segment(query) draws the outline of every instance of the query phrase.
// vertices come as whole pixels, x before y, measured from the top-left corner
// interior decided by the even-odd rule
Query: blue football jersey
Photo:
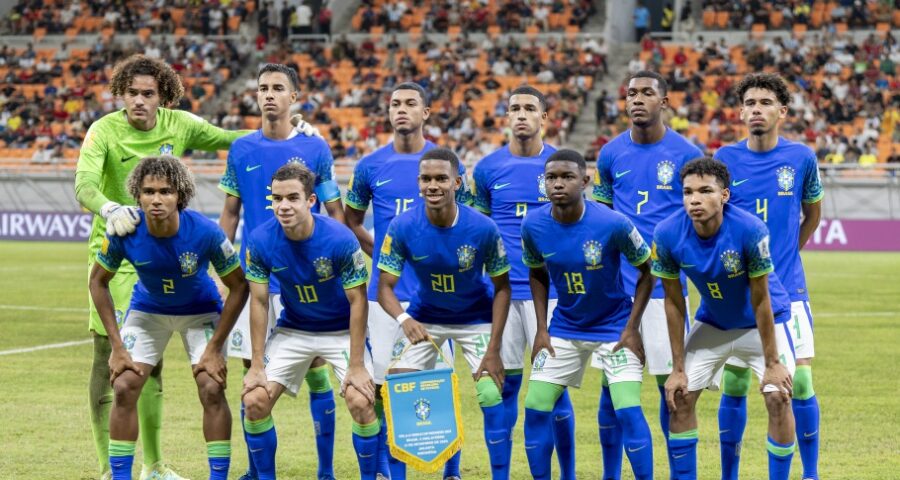
[[[407,312],[419,322],[438,324],[459,324],[490,323],[492,319],[493,294],[491,285],[483,272],[494,278],[509,271],[510,266],[498,228],[494,222],[470,207],[458,204],[459,214],[454,225],[446,228],[434,226],[427,218],[423,203],[393,219],[381,247],[378,268],[401,278],[405,275],[410,275],[415,289]]]
[[[364,157],[357,163],[350,181],[346,198],[347,205],[358,210],[365,211],[372,203],[374,220],[374,238],[373,265],[378,265],[382,244],[389,225],[396,216],[422,203],[418,185],[418,163],[424,153],[436,147],[433,142],[426,142],[425,146],[420,152],[412,154],[402,154],[395,151],[393,142]],[[411,299],[417,287],[412,270],[407,270],[396,286],[395,293],[400,301],[405,302]],[[472,204],[471,195],[468,190],[465,167],[461,162],[458,171],[463,178],[462,187],[457,192],[457,201],[464,204]],[[369,285],[368,297],[372,302],[377,300],[378,277],[374,276]]]
[[[599,153],[592,196],[595,200],[611,205],[630,219],[648,244],[652,241],[654,229],[658,223],[673,213],[682,209],[682,187],[680,179],[680,171],[684,164],[704,155],[697,147],[676,132],[667,128],[662,140],[654,144],[639,144],[632,141],[630,129],[619,135],[603,147]],[[637,270],[626,262],[622,262],[626,291],[633,296],[636,285]],[[662,287],[658,282],[651,298],[664,298]],[[687,295],[686,283],[682,277],[685,287],[684,294]]]
[[[684,211],[676,212],[659,224],[654,233],[652,273],[656,276],[670,279],[679,278],[679,272],[683,271],[697,287],[701,297],[701,302],[695,316],[696,320],[712,325],[722,330],[756,328],[756,318],[752,308],[749,283],[749,279],[768,274],[768,283],[775,323],[783,323],[790,318],[790,300],[775,271],[769,249],[769,233],[762,221],[742,210],[726,204],[723,221],[719,230],[713,237],[704,239],[697,235],[691,219]]]
[[[271,140],[258,131],[238,139],[231,145],[224,174],[219,183],[219,188],[228,194],[241,198],[243,210],[242,238],[247,239],[254,229],[274,216],[271,193],[271,179],[277,169],[289,162],[301,163],[316,174],[316,193],[319,200],[313,208],[313,212],[318,213],[320,202],[329,202],[340,198],[340,192],[334,177],[334,160],[329,146],[321,137],[297,135],[285,140]],[[246,270],[246,240],[241,243],[240,258]],[[277,294],[280,290],[276,279],[270,282],[270,293]]]
[[[546,193],[544,177],[546,159],[557,150],[553,147],[545,143],[541,153],[534,157],[519,157],[512,154],[507,146],[502,147],[484,158],[474,168],[473,177],[475,186],[474,205],[478,210],[491,216],[498,226],[511,264],[510,279],[513,300],[530,300],[529,269],[522,261],[521,234],[521,224],[528,211],[539,207],[549,202]],[[551,288],[548,298],[556,298],[555,288]]]
[[[314,214],[314,233],[306,240],[296,241],[287,238],[282,227],[275,218],[266,221],[249,235],[247,279],[257,283],[270,283],[273,278],[278,280],[282,287],[281,300],[284,308],[277,322],[277,326],[312,332],[340,331],[349,329],[350,304],[344,290],[364,284],[368,279],[365,257],[355,236],[346,226],[324,215]]]
[[[108,235],[102,244],[97,261],[105,270],[116,272],[124,259],[135,267],[139,280],[134,287],[130,308],[142,312],[165,315],[192,315],[221,311],[221,299],[215,284],[207,272],[210,262],[220,277],[227,275],[240,266],[238,254],[217,224],[198,212],[191,210],[179,211],[179,229],[173,237],[157,238],[149,233],[144,213],[140,212],[141,221],[133,234],[122,237]]]
[[[714,157],[726,164],[732,177],[730,203],[758,216],[765,223],[772,237],[771,250],[774,267],[792,301],[805,301],[809,300],[799,246],[800,223],[802,204],[818,203],[824,196],[823,186],[820,180],[815,152],[806,145],[780,138],[775,148],[766,152],[754,152],[748,148],[746,140],[719,149]]]
[[[640,265],[650,257],[650,249],[630,220],[623,215],[597,203],[586,202],[584,214],[579,221],[567,224],[560,223],[552,217],[550,204],[534,210],[527,215],[522,225],[523,261],[529,267],[545,266],[558,293],[558,302],[550,320],[549,333],[553,336],[574,340],[597,341],[614,341],[618,339],[629,318],[632,307],[631,293],[624,289],[620,265],[622,255],[632,265]]]

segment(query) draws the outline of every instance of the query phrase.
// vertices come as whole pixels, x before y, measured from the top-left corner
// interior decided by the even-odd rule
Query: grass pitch
[[[87,253],[85,244],[0,242],[0,394],[5,407],[0,412],[0,478],[31,479],[62,478],[71,479],[96,478],[97,466],[90,431],[87,408],[87,379],[92,351],[87,330]],[[895,479],[900,468],[900,402],[897,384],[900,301],[897,270],[900,265],[900,254],[828,253],[808,252],[804,256],[816,325],[817,358],[814,362],[814,384],[822,409],[820,476],[826,479]],[[208,475],[200,420],[201,412],[190,370],[179,342],[173,341],[167,351],[164,377],[166,397],[163,437],[165,457],[181,473],[197,480]],[[273,412],[279,435],[278,470],[281,478],[314,478],[316,459],[306,391],[302,391],[296,401],[284,396]],[[596,419],[600,372],[590,369],[582,389],[571,391],[577,418],[578,478],[598,478],[602,469]],[[462,465],[464,478],[483,479],[490,477],[481,419],[473,386],[460,354],[457,361],[463,405],[465,436]],[[767,472],[765,445],[765,412],[761,396],[751,392],[749,420],[743,448],[742,478],[766,478]],[[719,394],[707,391],[698,403],[701,441],[698,454],[700,479],[719,478],[719,464],[716,414]],[[335,467],[338,479],[358,477],[350,436],[350,418],[338,397]],[[655,439],[656,478],[667,478],[668,472],[658,419],[659,397],[653,379],[646,379],[642,402]],[[529,478],[523,443],[521,410],[515,436],[512,476],[515,480]],[[246,452],[238,420],[234,421],[231,478],[237,478],[246,468]],[[241,362],[230,361],[229,398],[235,419],[238,415]],[[64,347],[15,353],[8,351],[76,341],[84,342]],[[800,458],[796,454],[791,478],[800,478]],[[438,474],[427,476],[410,471],[410,479],[438,478]],[[626,459],[623,478],[632,478]],[[699,305],[695,295],[691,305]]]

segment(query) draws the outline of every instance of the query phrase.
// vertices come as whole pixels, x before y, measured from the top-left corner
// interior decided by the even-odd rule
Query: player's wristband
[[[408,313],[404,312],[402,313],[396,317],[396,321],[401,325],[407,320],[412,318]]]

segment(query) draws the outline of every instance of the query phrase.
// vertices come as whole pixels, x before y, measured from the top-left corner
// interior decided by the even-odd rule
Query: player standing
[[[310,212],[316,201],[315,174],[301,164],[288,163],[277,170],[272,179],[272,200],[275,217],[264,222],[249,237],[247,276],[251,283],[251,343],[253,352],[252,365],[244,380],[243,398],[246,414],[243,423],[250,451],[260,480],[274,479],[277,438],[271,411],[283,392],[295,397],[313,360],[319,356],[333,366],[353,421],[353,442],[359,462],[360,478],[374,480],[376,475],[379,423],[374,411],[375,388],[372,381],[370,355],[365,346],[367,307],[365,286],[368,276],[364,255],[352,233],[343,225],[332,219]],[[270,298],[267,284],[275,277],[284,289],[281,299],[284,306],[271,337],[267,335]]]
[[[509,479],[510,442],[501,394],[504,374],[500,351],[511,295],[508,273],[510,267],[499,231],[495,223],[469,207],[456,204],[456,193],[462,186],[457,155],[448,149],[436,148],[425,153],[419,163],[418,185],[425,202],[398,216],[391,223],[383,242],[378,267],[382,271],[377,298],[382,307],[401,327],[406,338],[414,346],[402,350],[393,372],[415,371],[435,368],[438,354],[429,338],[438,346],[451,338],[461,346],[476,383],[477,398],[483,413],[485,441],[489,454],[493,479]],[[417,287],[408,307],[404,308],[394,292],[407,264]],[[493,284],[493,295],[483,273],[487,273]]]
[[[615,415],[623,430],[624,444],[636,479],[653,479],[652,438],[640,405],[643,359],[640,329],[641,318],[653,288],[649,264],[650,250],[635,227],[625,216],[594,203],[585,203],[583,193],[590,181],[583,156],[571,150],[559,150],[548,158],[545,169],[546,190],[552,203],[531,211],[522,224],[523,262],[530,267],[530,282],[537,320],[537,331],[532,351],[533,363],[526,399],[525,446],[532,476],[536,479],[550,479],[550,461],[553,445],[551,434],[551,412],[558,398],[567,387],[580,387],[584,372],[594,355],[602,357],[604,374],[609,384]],[[620,270],[621,255],[639,271],[634,302],[623,287]],[[551,280],[557,291],[559,299],[548,328],[548,296]]]
[[[653,230],[659,222],[681,208],[681,187],[678,173],[686,162],[702,156],[702,152],[681,135],[665,126],[662,119],[662,111],[668,106],[667,83],[657,72],[641,71],[630,77],[626,93],[626,110],[631,122],[631,128],[619,135],[603,147],[599,154],[594,181],[593,198],[611,206],[630,219],[648,244],[652,241]],[[660,398],[659,412],[661,428],[667,439],[669,421],[665,398],[664,385],[672,366],[664,307],[664,292],[661,285],[656,285],[640,325],[648,371],[656,377]],[[614,414],[609,390],[604,384],[598,415],[604,470],[603,479],[616,480],[620,478],[622,455],[622,433]],[[622,262],[622,273],[626,292],[635,296],[637,270],[626,262]],[[686,282],[683,296],[687,298]],[[671,470],[671,455],[668,455]]]
[[[528,211],[549,202],[544,185],[544,164],[557,149],[542,141],[542,128],[547,116],[547,103],[543,94],[532,86],[519,86],[510,93],[507,115],[513,134],[510,144],[499,149],[482,159],[476,166],[473,173],[475,188],[475,208],[490,216],[498,226],[511,263],[510,278],[512,297],[509,315],[503,335],[503,363],[506,369],[502,393],[507,426],[511,442],[518,415],[518,400],[524,364],[524,353],[533,343],[536,330],[536,320],[528,277],[528,267],[521,261],[521,223]],[[553,410],[555,445],[563,479],[574,479],[574,413],[568,392],[564,390]],[[551,312],[556,306],[556,291],[551,287],[548,298],[548,308]]]
[[[373,265],[378,265],[381,248],[390,222],[397,216],[422,202],[415,173],[422,155],[437,146],[424,138],[424,126],[430,114],[429,97],[421,86],[415,83],[401,83],[392,90],[389,107],[389,119],[394,132],[394,141],[360,160],[355,167],[347,192],[345,214],[347,224],[356,235],[364,251],[372,257]],[[373,350],[374,378],[376,385],[383,384],[386,370],[394,353],[395,343],[401,339],[402,331],[394,318],[387,314],[377,302],[378,276],[370,282],[368,293],[369,307],[369,340]],[[412,271],[408,268],[401,277],[394,291],[401,304],[408,304],[417,286]],[[464,165],[460,164],[459,169],[462,185],[455,193],[459,203],[470,204]],[[390,457],[390,479],[405,480],[406,465]],[[445,478],[459,477],[459,453],[445,465]],[[382,421],[381,439],[384,448],[379,455],[388,456],[382,404],[380,398],[376,401],[376,410]],[[372,203],[374,222],[374,238],[363,225],[366,210]],[[452,348],[445,347],[445,357],[452,363]],[[380,473],[387,474],[380,465]]]
[[[787,480],[794,447],[794,420],[790,405],[794,356],[786,323],[790,316],[790,300],[775,272],[769,250],[769,232],[763,222],[744,210],[728,205],[730,176],[724,164],[707,158],[689,162],[681,171],[685,213],[676,212],[659,224],[655,231],[653,247],[653,274],[661,278],[666,292],[665,306],[673,356],[673,371],[665,385],[671,416],[669,444],[677,479],[697,479],[696,455],[698,436],[695,406],[701,392],[715,381],[715,376],[730,357],[745,362],[758,375],[769,416],[767,449],[769,453],[769,479]],[[685,341],[684,318],[687,310],[680,275],[681,270],[697,286],[701,297],[693,328]]]
[[[224,352],[226,339],[247,297],[248,292],[237,254],[231,243],[217,225],[198,212],[185,209],[195,192],[192,176],[178,158],[165,156],[144,158],[128,178],[128,191],[140,205],[142,221],[133,234],[122,237],[110,235],[103,240],[90,276],[90,293],[106,331],[111,347],[111,355],[108,360],[109,376],[115,395],[109,422],[109,462],[113,480],[130,480],[138,429],[137,404],[144,384],[161,358],[172,333],[179,332],[191,362],[203,411],[203,430],[207,445],[211,480],[226,480],[230,461],[231,414],[224,393],[227,376]],[[125,259],[135,266],[139,278],[120,334],[109,284]],[[210,262],[229,290],[223,307],[215,284],[206,271]]]
[[[255,228],[273,217],[270,180],[277,169],[288,162],[302,163],[315,173],[315,197],[323,203],[330,216],[343,223],[344,219],[339,188],[333,177],[333,158],[329,145],[321,137],[300,135],[291,124],[291,106],[296,102],[299,88],[299,80],[294,69],[282,64],[267,64],[260,69],[258,75],[257,100],[262,116],[262,128],[235,141],[231,147],[225,173],[218,186],[227,194],[219,224],[233,242],[240,218],[241,208],[245,206],[242,238],[247,239]],[[316,433],[316,443],[319,463],[317,479],[333,479],[333,460],[335,417],[335,402],[325,360],[317,359],[309,368],[306,379],[310,392],[310,407]],[[229,352],[244,359],[244,369],[249,368],[251,358],[249,308],[245,308],[231,334]],[[272,277],[269,283],[269,332],[273,327],[282,307],[278,278]],[[251,458],[245,480],[253,480],[257,477]],[[241,246],[241,258],[246,269],[246,241]],[[312,206],[313,213],[319,213],[319,202]]]
[[[818,480],[819,408],[812,384],[811,361],[814,356],[813,323],[800,251],[818,226],[821,215],[821,203],[824,193],[819,179],[816,153],[805,144],[793,142],[779,136],[779,121],[785,118],[791,97],[786,85],[780,77],[772,74],[750,74],[735,87],[741,102],[741,116],[750,134],[746,140],[719,149],[714,157],[725,163],[732,177],[730,203],[758,216],[766,225],[772,235],[772,260],[779,278],[787,291],[791,302],[791,318],[787,323],[796,355],[797,368],[793,381],[793,411],[796,422],[796,436],[803,466],[803,478]],[[726,365],[723,381],[724,389],[719,411],[723,479],[738,478],[740,445],[747,420],[746,398],[750,384],[750,369]]]

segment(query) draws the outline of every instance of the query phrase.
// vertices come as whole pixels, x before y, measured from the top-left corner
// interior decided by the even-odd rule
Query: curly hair
[[[755,88],[767,90],[775,94],[778,101],[781,105],[786,106],[790,104],[790,93],[784,80],[776,74],[766,73],[754,73],[746,76],[741,80],[735,88],[735,89],[742,104],[744,100],[744,96],[749,89]]]
[[[176,106],[184,94],[184,88],[178,75],[169,65],[162,61],[139,54],[135,54],[117,63],[114,68],[109,86],[111,93],[116,96],[124,96],[136,75],[147,75],[153,77],[157,83],[161,106],[166,107]]]
[[[680,178],[683,184],[685,178],[690,175],[705,176],[710,176],[716,178],[717,182],[723,189],[728,188],[731,181],[730,174],[726,166],[723,162],[707,157],[701,157],[690,161],[683,166],[680,172]]]
[[[175,190],[178,196],[177,207],[179,211],[184,210],[195,195],[195,185],[193,175],[179,159],[170,155],[144,157],[130,174],[127,181],[128,190],[138,204],[144,178],[150,176],[166,180]]]

